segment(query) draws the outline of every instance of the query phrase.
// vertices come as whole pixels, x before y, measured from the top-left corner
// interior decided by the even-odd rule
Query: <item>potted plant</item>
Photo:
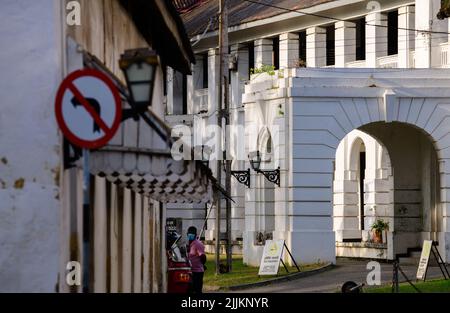
[[[378,219],[377,221],[373,223],[371,228],[374,234],[374,236],[373,238],[375,243],[383,243],[382,235],[383,231],[385,231],[389,229],[389,222],[386,222],[381,219]]]

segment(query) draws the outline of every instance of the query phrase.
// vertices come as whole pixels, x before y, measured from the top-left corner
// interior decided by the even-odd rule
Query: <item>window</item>
[[[251,71],[255,67],[254,52],[254,42],[250,42],[248,45],[248,49],[249,63],[248,62],[249,68],[249,72],[248,70],[249,75],[249,79],[250,79]]]
[[[365,18],[362,18],[355,21],[356,29],[356,60],[365,60],[366,58],[366,25]]]
[[[303,31],[299,33],[299,60],[306,62],[306,61],[307,41],[306,31]]]
[[[185,115],[188,113],[187,110],[187,75],[183,74],[182,83],[182,114]]]
[[[280,57],[279,48],[279,37],[275,37],[274,39],[273,37],[273,50],[272,59],[272,63],[274,66],[275,70],[278,70],[279,68],[279,61]]]
[[[202,67],[203,73],[202,78],[203,76],[203,82],[202,86],[204,89],[208,88],[208,54],[203,54],[202,57]]]
[[[187,115],[187,75],[174,71],[173,78],[173,115]]]
[[[329,66],[335,65],[335,26],[333,23],[333,25],[326,27],[326,65]]]
[[[364,195],[365,193],[365,188],[364,184],[366,167],[366,155],[365,148],[364,144],[362,144],[360,149],[360,153],[359,176],[359,193],[360,219],[360,229],[363,230],[365,229],[364,224],[364,214],[365,199]]]
[[[388,55],[393,55],[398,54],[398,12],[397,10],[388,13]]]

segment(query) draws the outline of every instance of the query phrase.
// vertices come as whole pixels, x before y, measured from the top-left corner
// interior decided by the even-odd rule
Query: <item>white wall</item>
[[[58,32],[60,1],[52,0],[31,1],[21,0],[4,0],[1,5],[0,18],[2,25],[0,29],[0,95],[1,108],[0,117],[0,207],[0,292],[51,292],[55,290],[58,272],[59,226],[59,192],[60,148],[56,122],[54,116],[54,96],[62,75],[61,62],[60,36]]]

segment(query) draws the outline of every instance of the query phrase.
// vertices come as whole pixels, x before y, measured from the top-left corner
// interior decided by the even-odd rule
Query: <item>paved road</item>
[[[343,283],[350,280],[359,283],[365,283],[367,275],[369,272],[366,268],[368,261],[353,260],[345,259],[338,259],[336,267],[328,271],[311,276],[291,281],[239,291],[243,293],[320,293],[335,292],[339,290]],[[392,264],[386,263],[381,263],[381,279],[383,284],[392,282]],[[413,265],[402,265],[401,267],[407,276],[411,279],[415,279],[417,270],[417,266]],[[427,278],[436,278],[442,275],[438,267],[429,267]],[[404,281],[403,276],[399,273],[400,281]]]

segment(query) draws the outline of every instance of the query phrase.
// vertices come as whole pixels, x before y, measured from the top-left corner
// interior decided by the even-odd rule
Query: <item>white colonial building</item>
[[[255,265],[259,263],[265,238],[285,239],[298,262],[335,261],[336,256],[391,259],[420,247],[424,238],[439,241],[439,250],[446,261],[450,260],[449,152],[450,71],[446,69],[450,64],[449,21],[436,18],[442,1],[436,0],[405,1],[317,0],[294,1],[281,0],[277,1],[229,1],[230,78],[231,120],[233,125],[245,126],[245,141],[238,141],[244,134],[238,133],[231,137],[231,146],[235,151],[245,144],[246,155],[260,151],[263,161],[261,167],[270,170],[280,167],[280,186],[269,182],[264,176],[252,170],[250,189],[232,179],[232,222],[233,240],[237,251],[242,247],[245,262]],[[197,57],[192,77],[175,72],[169,76],[166,120],[172,124],[187,124],[207,138],[211,135],[205,129],[217,121],[218,45],[217,1],[191,1],[192,6],[183,8],[183,18]],[[206,215],[204,207],[182,206],[168,210],[168,216],[183,218],[184,229],[194,223],[200,228]],[[374,243],[371,225],[379,219],[389,223],[389,229],[383,233],[383,243]],[[235,171],[250,168],[249,159],[236,159],[232,166]],[[214,211],[209,217],[206,240],[214,240]],[[259,71],[271,64],[275,71]],[[250,75],[251,69],[261,73]]]

